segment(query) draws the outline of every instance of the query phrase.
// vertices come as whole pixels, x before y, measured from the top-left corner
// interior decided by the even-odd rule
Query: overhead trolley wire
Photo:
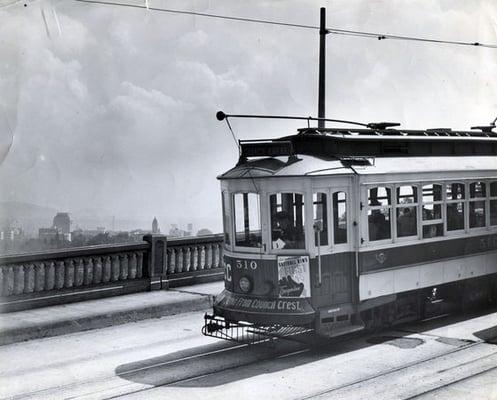
[[[280,26],[314,30],[320,30],[319,26],[291,23],[252,18],[237,17],[224,15],[172,9],[152,7],[147,4],[143,5],[108,1],[94,0],[74,0],[79,2],[105,5],[109,5],[133,8],[144,9],[161,12],[177,14],[189,15],[227,20]],[[422,37],[399,35],[383,33],[360,31],[335,28],[326,28],[326,33],[349,36],[361,37],[380,40],[399,40],[420,42],[438,44],[443,44],[463,46],[471,46],[497,49],[497,44],[492,44],[477,42],[465,41],[445,40]]]

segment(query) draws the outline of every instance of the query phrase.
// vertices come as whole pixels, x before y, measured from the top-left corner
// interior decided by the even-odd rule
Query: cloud
[[[14,131],[13,145],[0,169],[1,200],[25,201],[70,211],[89,207],[130,217],[161,215],[175,223],[175,218],[211,217],[211,221],[220,221],[219,187],[214,176],[233,166],[238,154],[226,126],[216,121],[214,112],[316,115],[318,37],[313,31],[150,12],[139,10],[61,1],[30,1],[27,8],[18,3],[0,9],[0,59],[8,61],[0,65],[0,100]],[[333,35],[327,36],[327,112],[330,117],[367,121],[395,120],[412,129],[439,126],[463,128],[492,120],[497,109],[496,91],[497,51],[391,41],[376,41]],[[497,43],[494,18],[497,12],[495,2],[432,1],[393,2],[357,0],[327,4],[329,25],[334,27]],[[320,1],[216,1],[164,2],[156,0],[155,6],[317,25]],[[272,137],[292,133],[298,124],[288,122],[234,121],[235,134],[243,138]],[[1,121],[0,145],[5,149],[13,137]],[[55,8],[62,34],[52,14]],[[42,18],[41,10],[45,8],[47,25]]]

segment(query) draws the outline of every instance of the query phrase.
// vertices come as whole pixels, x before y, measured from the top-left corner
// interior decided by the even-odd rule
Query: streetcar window
[[[397,224],[397,236],[402,237],[417,236],[417,205],[418,199],[416,186],[402,186],[397,188],[396,192],[397,198],[396,212]]]
[[[469,185],[470,198],[469,207],[469,228],[485,227],[486,225],[485,201],[486,193],[486,187],[485,183],[481,182],[474,182]]]
[[[347,243],[347,216],[346,193],[344,192],[337,192],[333,194],[333,215],[334,237],[334,243],[338,244]]]
[[[368,189],[368,205],[369,203],[368,217],[369,241],[373,241],[389,239],[391,238],[391,189],[384,187],[377,187]]]
[[[231,241],[230,215],[229,194],[223,191],[222,196],[223,221],[224,239],[226,245],[230,245]]]
[[[442,208],[441,204],[423,204],[422,211],[423,217],[423,221],[430,220],[438,220],[442,219]]]
[[[460,200],[465,198],[465,188],[464,184],[460,183],[451,183],[446,185],[446,190],[447,200],[449,201],[456,200]]]
[[[314,221],[321,221],[321,231],[318,233],[316,230],[315,235],[315,245],[328,246],[328,237],[327,214],[327,195],[324,193],[313,193],[313,213]],[[318,239],[318,235],[319,233],[319,241]]]
[[[429,238],[443,236],[444,232],[442,214],[442,186],[438,184],[427,184],[422,186],[422,232],[423,238]]]
[[[493,182],[491,183],[490,184],[490,203],[489,201],[490,208],[489,213],[490,211],[490,225],[494,226],[497,225],[497,182]]]
[[[435,202],[442,201],[442,186],[437,184],[429,184],[423,186],[422,191],[423,203],[431,203]]]
[[[391,205],[391,189],[383,187],[376,187],[368,189],[368,197],[369,203],[368,201],[369,206],[387,206]]]
[[[423,238],[431,238],[436,237],[443,236],[443,223],[439,224],[435,224],[425,225],[423,227]]]
[[[497,182],[494,182],[490,183],[490,196],[493,197],[497,197]]]
[[[446,199],[447,203],[446,207],[447,217],[446,215],[447,225],[447,231],[452,231],[463,230],[465,226],[465,205],[464,201],[465,197],[465,185],[461,183],[450,183],[446,185]]]
[[[272,249],[305,249],[305,239],[304,224],[305,220],[304,211],[304,198],[302,194],[294,193],[279,193],[270,195],[271,234]]]
[[[239,193],[234,194],[235,236],[235,245],[243,247],[261,247],[262,242],[259,203],[260,205],[259,195],[254,193]]]

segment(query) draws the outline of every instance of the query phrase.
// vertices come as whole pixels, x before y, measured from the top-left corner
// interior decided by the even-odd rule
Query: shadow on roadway
[[[117,376],[128,381],[155,386],[171,385],[177,387],[214,387],[268,373],[276,372],[380,344],[385,344],[405,349],[414,349],[424,343],[424,339],[407,337],[415,333],[421,334],[427,331],[495,312],[495,309],[466,315],[447,316],[437,319],[401,325],[379,332],[358,333],[332,340],[324,340],[309,336],[303,338],[305,343],[286,340],[278,340],[269,344],[244,345],[223,341],[217,341],[210,344],[167,354],[160,356],[118,366],[115,371]],[[497,339],[497,326],[474,333],[478,338]],[[443,343],[457,347],[465,345],[472,341],[453,338],[441,338]]]

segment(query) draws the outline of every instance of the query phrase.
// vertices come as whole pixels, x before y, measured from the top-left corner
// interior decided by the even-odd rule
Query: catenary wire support
[[[229,118],[227,118],[225,119],[228,127],[231,133],[239,152],[239,156],[241,156],[241,148],[239,140],[237,139],[235,134],[233,130],[229,121]]]

